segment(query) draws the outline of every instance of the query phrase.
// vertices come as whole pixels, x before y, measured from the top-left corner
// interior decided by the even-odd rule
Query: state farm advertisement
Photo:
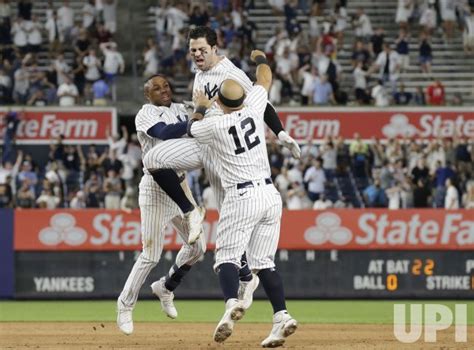
[[[461,210],[451,211],[430,209],[422,210],[406,210],[363,209],[359,210],[301,211],[283,211],[279,249],[300,250],[452,250],[474,250],[474,210]],[[79,251],[98,250],[141,250],[141,229],[139,211],[131,212],[95,210],[69,210],[15,210],[14,245],[16,250],[75,250]],[[213,249],[216,242],[218,215],[215,211],[209,211],[203,226],[209,249]],[[172,227],[166,227],[162,237],[165,250],[178,250],[184,242]]]
[[[407,109],[389,108],[385,109],[341,108],[334,108],[330,109],[314,107],[313,109],[306,108],[296,109],[279,108],[278,113],[285,129],[292,137],[299,141],[340,136],[345,138],[352,139],[355,133],[359,133],[362,139],[381,138],[423,138],[427,139],[459,136],[469,138],[474,137],[474,108],[415,108]]]
[[[64,134],[66,143],[90,143],[103,144],[107,143],[106,129],[110,129],[113,134],[116,130],[117,121],[116,110],[113,108],[85,108],[52,108],[44,109],[28,108],[21,110],[15,110],[19,122],[16,133],[17,141],[18,144],[48,144],[50,140]],[[3,135],[6,128],[5,121],[5,117],[8,112],[6,109],[0,109],[0,135]]]

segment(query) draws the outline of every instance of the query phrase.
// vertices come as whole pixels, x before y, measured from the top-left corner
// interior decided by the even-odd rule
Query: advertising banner
[[[13,236],[13,209],[0,209],[0,298],[9,298],[13,297],[14,291],[14,259]]]
[[[472,299],[474,295],[474,259],[471,251],[322,251],[311,250],[301,251],[281,250],[276,253],[275,262],[284,284],[285,294],[288,298],[455,298]],[[21,272],[16,275],[15,298],[53,299],[58,298],[90,299],[95,298],[117,298],[138,255],[138,252],[16,252],[16,270]],[[203,260],[196,264],[183,280],[181,286],[175,290],[176,298],[220,298],[222,294],[219,285],[218,276],[213,272],[214,256],[212,252],[207,252]],[[151,283],[166,275],[176,258],[177,252],[166,251],[143,285],[140,298],[154,298],[149,287]],[[262,287],[255,292],[255,298],[266,298]]]
[[[107,144],[107,137],[106,132],[108,128],[113,134],[117,127],[117,118],[115,108],[60,108],[49,107],[47,108],[27,108],[20,110],[14,110],[18,113],[19,123],[16,134],[16,144],[49,144],[51,140],[61,135],[64,135],[65,143],[71,143],[78,144],[82,143]],[[9,110],[2,108],[0,111],[0,135],[3,135],[5,127],[5,116]]]
[[[300,250],[314,249],[321,250],[474,250],[474,210],[454,210],[450,211],[433,209],[417,210],[352,209],[346,210],[312,211],[313,210],[293,211],[284,210],[282,220],[279,249]],[[15,210],[15,250],[24,251],[74,251],[140,250],[141,246],[139,210],[128,213],[122,211],[88,210],[35,210]],[[214,211],[209,211],[204,222],[204,230],[209,249],[214,249],[216,239],[218,214]],[[164,234],[164,250],[178,250],[182,244],[182,240],[171,227],[166,227]]]
[[[455,136],[469,138],[474,137],[474,109],[470,108],[382,108],[316,108],[278,108],[278,113],[285,129],[292,137],[299,141],[318,140],[330,136],[334,137],[341,136],[348,139],[354,138],[354,134],[358,133],[362,139],[370,139],[374,138],[384,139],[401,137],[423,139],[442,138]]]

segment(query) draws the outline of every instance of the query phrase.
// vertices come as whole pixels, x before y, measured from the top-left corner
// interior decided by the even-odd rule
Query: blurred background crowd
[[[147,17],[153,20],[152,36],[141,35],[137,41],[146,41],[142,55],[128,63],[117,30],[119,0],[60,1],[0,0],[0,104],[38,106],[110,105],[116,103],[123,76],[130,70],[146,78],[157,73],[167,74],[174,83],[185,82],[185,89],[179,96],[189,98],[194,71],[187,50],[186,33],[191,26],[208,25],[217,31],[220,51],[251,76],[253,67],[248,62],[249,52],[265,37],[263,49],[269,57],[275,77],[269,98],[276,105],[304,106],[347,105],[435,105],[464,105],[463,96],[453,88],[448,97],[446,84],[435,71],[445,66],[435,65],[438,58],[461,42],[464,57],[474,57],[474,0],[393,0],[397,5],[390,17],[392,22],[373,25],[369,10],[354,0],[279,0],[145,1]],[[356,134],[349,142],[342,139],[310,140],[303,145],[303,157],[297,163],[270,137],[268,147],[273,180],[282,194],[285,206],[290,209],[362,207],[415,208],[474,208],[473,162],[474,156],[474,140],[460,138],[425,141],[413,139],[363,140]],[[51,142],[47,162],[41,162],[15,144],[15,133],[23,113],[11,111],[4,116],[5,131],[0,172],[0,207],[83,208],[133,209],[137,207],[137,189],[141,173],[141,152],[134,130],[122,126],[119,136],[110,131],[108,147],[89,145],[70,145],[62,137]],[[188,179],[196,199],[212,210],[216,204],[205,175],[202,171],[189,172]],[[281,18],[270,28],[253,19],[261,12],[266,14],[262,18]],[[425,83],[413,84],[420,76]],[[348,76],[351,84],[341,84]],[[467,65],[470,59],[460,58]]]

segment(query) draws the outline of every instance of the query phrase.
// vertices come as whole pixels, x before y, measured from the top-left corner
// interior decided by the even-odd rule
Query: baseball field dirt
[[[173,324],[169,323],[139,322],[135,323],[135,333],[130,336],[121,335],[113,322],[1,322],[0,327],[0,349],[255,349],[260,348],[259,343],[268,334],[271,324],[247,323],[237,324],[233,334],[223,345],[215,343],[212,339],[215,323],[183,323]],[[436,343],[432,346],[426,343],[417,343],[409,345],[403,345],[394,338],[392,325],[384,325],[324,324],[301,324],[296,333],[288,338],[284,348],[291,349],[394,349],[409,348],[413,349],[446,348],[469,348],[473,343],[454,343],[454,330],[440,332]],[[474,327],[470,326],[467,334],[473,334]]]

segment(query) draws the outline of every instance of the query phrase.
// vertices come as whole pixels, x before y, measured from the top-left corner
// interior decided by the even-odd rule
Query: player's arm
[[[185,122],[180,122],[172,124],[167,124],[163,122],[159,122],[154,125],[147,130],[147,134],[152,137],[154,137],[162,140],[166,140],[170,139],[179,138],[185,135],[187,131],[188,121],[183,121]]]
[[[299,146],[293,138],[286,133],[275,109],[269,102],[267,105],[264,114],[264,121],[275,134],[285,147],[289,148],[295,158],[299,159],[301,155],[301,151]],[[270,88],[272,80],[272,72],[267,62],[265,54],[259,50],[253,50],[251,54],[251,60],[257,64],[256,78],[257,78],[256,84],[263,86],[268,92]]]
[[[196,138],[199,142],[208,144],[212,142],[212,134],[215,127],[215,117],[210,117],[203,119],[204,116],[208,108],[210,108],[216,97],[210,100],[207,97],[202,91],[196,91],[193,98],[195,106],[197,106],[193,115],[192,119],[188,122],[187,133],[189,137]]]

